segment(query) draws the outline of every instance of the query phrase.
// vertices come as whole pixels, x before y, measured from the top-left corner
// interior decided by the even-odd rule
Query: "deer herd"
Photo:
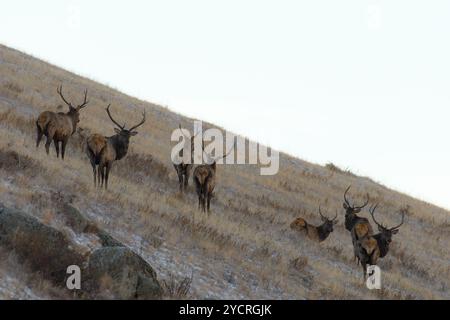
[[[387,255],[393,234],[398,233],[400,227],[404,222],[405,211],[401,212],[401,222],[397,226],[389,228],[379,223],[375,218],[375,214],[378,204],[372,206],[369,210],[372,219],[377,226],[379,233],[375,234],[368,219],[357,215],[369,204],[369,194],[363,204],[359,206],[351,203],[347,197],[350,187],[344,191],[343,207],[345,211],[345,229],[350,232],[354,253],[355,261],[362,266],[365,279],[368,265],[376,265],[379,259]],[[142,120],[137,124],[126,129],[126,124],[121,125],[111,116],[110,104],[106,109],[106,113],[114,126],[115,135],[108,137],[95,133],[85,139],[85,150],[93,170],[94,186],[107,189],[110,170],[114,161],[124,158],[127,154],[131,137],[137,135],[136,129],[144,124],[146,120],[145,110],[142,115]],[[64,161],[66,148],[69,138],[76,132],[80,117],[80,111],[88,105],[88,91],[84,90],[84,99],[82,103],[76,106],[66,100],[62,91],[62,86],[58,86],[57,92],[63,101],[69,108],[68,113],[47,111],[42,112],[36,121],[37,135],[36,147],[38,147],[44,135],[46,136],[45,150],[48,156],[51,143],[54,143],[57,156],[59,158],[61,142],[61,157]],[[216,164],[218,160],[227,157],[235,147],[235,144],[224,156],[214,157],[204,152],[204,142],[202,139],[202,149],[208,160],[206,164],[197,165],[193,172],[193,180],[198,198],[198,206],[201,211],[210,213],[210,203],[213,196],[216,182]],[[289,225],[292,230],[302,233],[311,240],[318,242],[323,242],[329,237],[338,221],[338,213],[331,219],[323,215],[320,205],[318,212],[323,223],[319,226],[315,226],[309,223],[303,218],[299,217]],[[179,181],[180,192],[186,192],[194,161],[188,163],[182,162],[174,165]],[[190,138],[183,134],[186,143],[190,143],[192,158],[194,152],[194,136]],[[179,129],[183,132],[180,124]],[[182,150],[179,155],[182,157]]]

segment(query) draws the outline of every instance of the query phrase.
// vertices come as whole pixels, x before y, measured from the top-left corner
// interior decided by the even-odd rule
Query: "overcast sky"
[[[212,122],[306,160],[322,164],[331,161],[358,174],[367,175],[388,186],[450,209],[450,151],[449,146],[450,90],[450,1],[374,0],[337,1],[333,0],[294,1],[226,1],[200,0],[120,1],[31,1],[2,1],[0,15],[0,42],[119,89],[124,92],[168,107],[183,114]]]

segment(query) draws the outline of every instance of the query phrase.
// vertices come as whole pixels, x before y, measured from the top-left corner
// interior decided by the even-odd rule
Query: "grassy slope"
[[[212,215],[208,217],[198,212],[193,187],[185,197],[178,194],[176,176],[170,161],[170,133],[179,124],[192,129],[192,121],[161,107],[132,98],[105,86],[73,74],[6,47],[0,46],[0,176],[0,202],[32,212],[50,224],[57,224],[54,209],[55,197],[64,197],[86,212],[101,225],[142,254],[156,269],[162,279],[193,275],[191,294],[193,298],[347,298],[450,298],[450,216],[447,211],[383,187],[368,179],[334,171],[281,154],[280,173],[273,177],[261,177],[257,166],[218,166],[218,180]],[[129,155],[113,167],[109,192],[98,191],[93,188],[91,167],[82,149],[82,134],[76,134],[70,142],[65,162],[56,159],[52,145],[51,156],[47,157],[43,147],[35,149],[35,118],[42,110],[56,110],[61,103],[55,88],[62,82],[67,96],[79,100],[85,87],[89,89],[90,105],[82,111],[81,126],[84,130],[113,135],[112,127],[103,108],[110,102],[117,117],[128,123],[139,121],[142,108],[147,109],[148,121],[132,141]],[[407,221],[393,241],[391,254],[379,263],[384,272],[384,290],[375,292],[368,291],[362,284],[361,271],[352,260],[352,247],[349,233],[343,228],[342,193],[350,183],[353,187],[353,199],[361,201],[368,191],[373,202],[380,201],[379,217],[387,224],[394,224],[400,219],[396,212],[401,206],[410,205]],[[287,226],[295,217],[302,215],[313,223],[320,221],[316,212],[319,202],[331,214],[339,210],[339,223],[328,241],[319,245],[291,232]],[[11,155],[12,150],[20,155],[19,161]]]

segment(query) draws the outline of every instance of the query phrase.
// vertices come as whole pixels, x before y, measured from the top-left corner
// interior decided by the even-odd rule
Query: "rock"
[[[96,231],[96,227],[85,214],[82,214],[79,210],[75,208],[71,205],[66,202],[62,207],[62,212],[64,213],[67,224],[77,233],[85,232],[89,232]]]
[[[34,217],[23,212],[2,207],[0,210],[0,245],[13,249],[20,259],[25,260],[31,267],[35,271],[39,272],[46,278],[53,281],[58,284],[65,286],[65,280],[67,276],[67,267],[71,265],[77,265],[81,267],[83,262],[83,256],[76,252],[71,242],[62,232],[44,224]]]
[[[87,269],[87,290],[92,293],[108,290],[112,294],[114,299],[160,299],[162,295],[162,289],[157,279],[157,275],[151,266],[143,259],[128,247],[107,247],[98,249],[91,254]],[[110,279],[107,289],[104,286],[104,279]]]
[[[110,235],[110,234],[103,230],[98,230],[96,234],[100,240],[101,243],[103,247],[125,247],[125,245],[120,242]]]
[[[64,214],[67,223],[75,232],[80,233],[92,233],[97,235],[103,247],[124,247],[125,245],[120,242],[113,237],[107,232],[99,228],[92,222],[88,216],[82,213],[77,209],[71,205],[66,202],[61,209]]]

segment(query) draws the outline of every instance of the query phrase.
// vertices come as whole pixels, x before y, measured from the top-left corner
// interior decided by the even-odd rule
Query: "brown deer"
[[[204,212],[208,211],[210,214],[210,202],[213,195],[214,190],[216,182],[216,163],[218,160],[226,158],[231,152],[235,148],[235,143],[225,155],[210,159],[212,158],[205,153],[209,159],[211,163],[197,166],[194,171],[193,175],[193,179],[196,187],[196,191],[198,196],[198,207]]]
[[[346,190],[344,194],[344,201],[343,206],[346,211],[345,216],[345,228],[351,233],[352,241],[354,248],[354,256],[358,263],[359,262],[356,245],[356,241],[364,236],[373,234],[373,230],[367,218],[358,216],[357,213],[360,213],[363,208],[366,207],[369,202],[369,196],[367,193],[367,198],[364,204],[360,206],[352,205],[347,198],[347,194],[351,187],[350,185]]]
[[[337,221],[337,211],[334,219],[329,219],[323,215],[321,211],[321,207],[319,205],[319,214],[323,222],[323,224],[319,226],[314,226],[310,224],[303,218],[298,218],[291,223],[290,228],[297,231],[305,233],[307,237],[314,241],[321,242],[327,239],[329,235],[333,232],[333,228]]]
[[[146,122],[146,115],[144,110],[142,121],[129,129],[125,129],[125,123],[123,126],[113,119],[110,112],[110,105],[107,106],[106,111],[110,119],[118,128],[114,128],[116,134],[110,137],[106,137],[98,134],[94,134],[88,137],[86,145],[86,152],[90,160],[93,169],[94,181],[94,186],[98,185],[102,188],[104,184],[107,190],[110,170],[114,161],[122,159],[127,154],[129,145],[130,137],[137,135],[138,132],[133,131]],[[101,187],[100,184],[100,177],[101,179]]]
[[[191,152],[191,162],[187,163],[182,162],[178,164],[174,163],[174,167],[176,171],[179,180],[179,184],[180,192],[182,192],[186,190],[188,186],[188,182],[190,175],[194,162],[194,143],[195,137],[200,133],[198,133],[191,137],[186,136],[183,132],[182,128],[180,123],[179,128],[183,135],[185,139],[186,145],[190,140]],[[182,160],[183,157],[183,150],[181,150],[179,155]],[[204,149],[204,142],[202,138],[202,149]]]
[[[65,98],[62,93],[62,85],[57,88],[57,92],[65,103],[69,106],[69,110],[67,113],[47,111],[42,112],[39,116],[36,122],[37,130],[37,135],[36,148],[38,148],[44,134],[47,138],[45,145],[47,156],[49,153],[49,149],[53,140],[56,149],[57,157],[59,158],[60,147],[58,143],[61,143],[61,157],[64,161],[66,145],[69,139],[76,131],[77,125],[80,121],[79,117],[79,113],[82,108],[86,107],[89,102],[87,99],[87,89],[84,93],[84,102],[81,104],[75,107],[69,102]]]
[[[379,258],[382,258],[386,256],[389,250],[389,247],[392,241],[392,236],[398,233],[399,229],[404,222],[405,211],[403,209],[401,212],[402,216],[400,224],[392,228],[388,228],[381,224],[377,222],[374,216],[375,211],[378,205],[378,204],[369,210],[373,220],[378,227],[379,233],[374,235],[367,235],[357,241],[356,244],[359,259],[363,268],[364,276],[364,280],[366,277],[367,269],[367,265],[376,265]]]

